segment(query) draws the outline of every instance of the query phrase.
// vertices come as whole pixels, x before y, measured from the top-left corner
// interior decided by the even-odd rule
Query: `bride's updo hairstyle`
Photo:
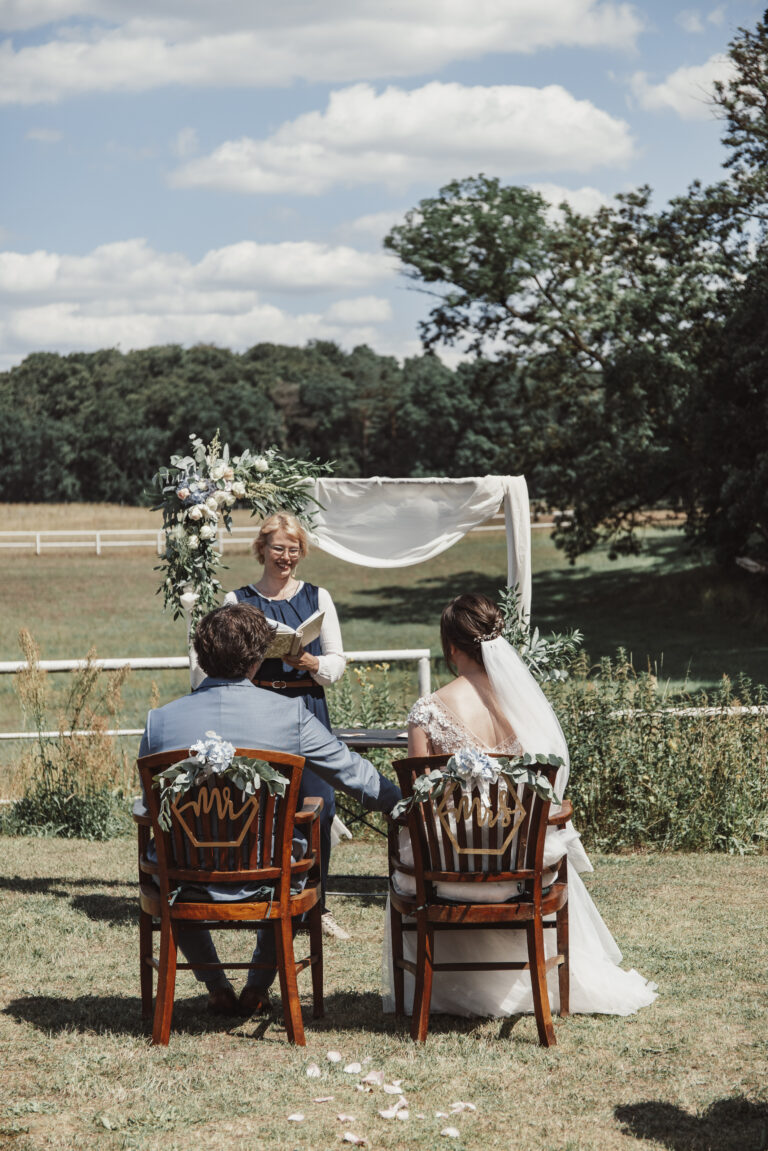
[[[497,605],[484,595],[475,593],[467,593],[456,597],[446,605],[442,613],[440,627],[443,654],[449,667],[454,670],[449,655],[451,648],[455,648],[470,657],[473,661],[482,666],[482,655],[480,645],[483,641],[498,637],[503,633],[503,616]]]

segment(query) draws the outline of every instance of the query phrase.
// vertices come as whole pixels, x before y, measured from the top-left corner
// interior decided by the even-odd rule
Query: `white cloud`
[[[709,119],[713,116],[712,93],[714,81],[726,82],[734,75],[734,65],[726,55],[715,54],[702,65],[678,68],[659,84],[650,83],[646,72],[636,72],[631,81],[631,87],[642,108],[655,111],[670,109],[686,120]]]
[[[725,5],[720,5],[708,13],[707,18],[708,22],[718,27],[722,25],[724,21],[726,12]]]
[[[172,143],[171,149],[174,155],[181,159],[186,158],[194,154],[198,151],[199,146],[197,133],[194,127],[189,126],[180,130],[176,135]]]
[[[377,240],[381,241],[393,227],[403,222],[407,209],[400,211],[384,211],[368,214],[357,218],[349,223],[347,227],[350,232],[369,236]]]
[[[63,137],[63,133],[59,130],[40,127],[41,128],[31,128],[26,133],[26,139],[38,142],[47,143],[55,143],[60,141]]]
[[[52,101],[92,91],[142,91],[169,85],[264,87],[289,84],[295,81],[338,82],[424,74],[460,60],[476,59],[489,52],[528,53],[561,45],[631,50],[642,25],[633,5],[605,0],[483,0],[388,0],[326,0],[321,4],[284,0],[278,5],[238,0],[213,5],[207,0],[71,0],[0,0],[0,26],[10,32],[78,18],[42,42],[15,49],[11,40],[0,46],[0,103]]]
[[[247,347],[262,339],[297,345],[311,338],[334,339],[348,346],[376,342],[378,326],[392,319],[388,299],[370,294],[370,287],[387,282],[395,273],[395,260],[386,256],[307,242],[263,245],[246,242],[211,251],[195,264],[180,254],[157,252],[139,238],[100,246],[82,257],[43,251],[28,253],[0,252],[0,327],[6,352],[16,361],[33,350],[48,349],[62,351],[118,346],[127,349],[158,343],[210,341],[235,348]],[[290,294],[318,293],[330,295],[329,303],[303,310],[278,306],[262,296],[269,291]],[[339,292],[362,293],[333,299]]]
[[[582,215],[590,215],[594,213],[601,207],[610,203],[613,198],[590,186],[573,189],[550,183],[532,183],[531,188],[536,191],[550,204],[556,208],[563,202],[567,202],[574,211]]]
[[[693,34],[698,34],[704,32],[704,25],[701,14],[698,10],[690,9],[686,9],[679,12],[675,18],[677,23],[683,30]]]
[[[328,319],[342,324],[355,325],[387,322],[392,318],[392,311],[390,303],[387,299],[373,296],[367,296],[340,300],[331,305],[326,314]]]
[[[437,181],[487,168],[502,177],[512,178],[531,171],[586,170],[601,164],[620,164],[631,157],[633,147],[627,125],[585,100],[577,100],[563,88],[554,84],[540,89],[518,86],[468,87],[455,83],[433,82],[410,92],[391,85],[379,94],[367,83],[332,92],[325,112],[311,111],[283,124],[271,137],[259,140],[246,137],[225,142],[208,155],[187,163],[171,179],[178,186],[207,186],[248,193],[321,194],[335,185],[383,184],[401,189],[419,180]]]

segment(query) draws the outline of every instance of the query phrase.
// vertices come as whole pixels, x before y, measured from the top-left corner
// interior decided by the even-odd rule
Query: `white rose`
[[[199,505],[193,505],[188,512],[188,518],[194,521],[199,521],[203,515],[203,511]]]
[[[214,523],[218,521],[218,511],[213,509],[206,505],[204,509],[205,514],[208,520]]]
[[[227,465],[220,463],[212,468],[211,475],[212,479],[217,480],[223,479],[227,470]]]
[[[205,502],[207,508],[216,513],[218,506],[215,496],[210,496]]]
[[[223,489],[218,489],[214,495],[214,497],[218,505],[220,506],[226,503],[228,499],[228,493]]]
[[[232,485],[232,492],[236,498],[244,498],[246,494],[246,485],[241,481],[235,481]]]
[[[216,527],[207,524],[201,527],[199,534],[201,540],[209,540],[215,537],[216,533]]]
[[[254,467],[256,471],[263,473],[267,471],[269,467],[269,464],[266,458],[262,456],[258,456],[254,461]]]
[[[197,535],[191,535],[188,539],[188,545],[191,550],[197,550],[199,546],[199,539]]]
[[[234,505],[236,501],[234,494],[227,494],[226,501],[226,507],[230,507]]]

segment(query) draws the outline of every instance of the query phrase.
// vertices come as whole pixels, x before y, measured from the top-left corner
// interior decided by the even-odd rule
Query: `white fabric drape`
[[[530,613],[531,580],[530,559],[530,516],[527,486],[523,476],[487,476],[456,479],[394,479],[378,477],[367,479],[322,479],[315,482],[313,494],[320,504],[311,536],[316,546],[338,558],[364,566],[383,568],[403,567],[422,562],[441,553],[497,512],[503,501],[507,534],[508,584],[520,587],[522,611]]]

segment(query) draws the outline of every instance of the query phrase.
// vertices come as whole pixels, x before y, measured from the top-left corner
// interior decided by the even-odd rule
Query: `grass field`
[[[686,553],[680,529],[659,527],[648,533],[643,556],[611,562],[601,549],[570,566],[553,546],[546,530],[533,531],[533,622],[544,631],[578,626],[585,633],[587,650],[594,659],[626,646],[639,669],[650,665],[670,687],[712,685],[724,673],[734,676],[742,670],[761,682],[768,681],[768,620],[761,581],[738,570],[724,574]],[[163,613],[157,591],[156,557],[150,549],[112,550],[99,557],[82,549],[43,552],[0,550],[0,582],[3,610],[0,614],[0,660],[19,659],[18,629],[28,627],[37,641],[43,658],[82,658],[92,646],[104,657],[184,654],[184,626]],[[476,533],[433,560],[415,567],[385,571],[347,565],[316,550],[301,566],[301,575],[332,590],[342,624],[345,645],[349,650],[418,646],[439,652],[438,619],[445,601],[462,590],[480,590],[494,597],[507,578],[504,533]],[[4,508],[4,525],[7,529],[158,525],[158,516],[145,510],[101,505],[20,505]],[[136,673],[131,675],[124,692],[123,727],[142,727],[155,681],[162,702],[188,690],[186,672]],[[257,569],[247,549],[227,552],[224,587],[236,587],[253,580]],[[24,723],[9,675],[0,677],[0,730],[20,730]],[[416,693],[415,673],[410,673],[405,695]],[[62,675],[51,677],[60,689],[69,681]],[[0,751],[3,762],[13,753],[8,743]],[[250,518],[242,512],[235,522],[247,524]]]
[[[412,1045],[404,1022],[382,1015],[379,994],[383,897],[335,896],[333,910],[354,935],[351,943],[326,945],[326,1019],[314,1023],[306,1012],[307,1048],[290,1048],[279,1020],[228,1024],[209,1016],[190,974],[181,972],[170,1047],[152,1049],[139,1007],[134,842],[126,838],[99,845],[74,841],[5,839],[0,894],[4,941],[0,959],[0,1146],[24,1149],[136,1148],[154,1151],[327,1149],[338,1146],[346,1128],[367,1139],[369,1148],[397,1151],[442,1147],[536,1151],[619,1151],[652,1146],[687,1151],[754,1151],[765,1146],[768,1117],[768,1046],[766,1032],[768,941],[762,904],[753,895],[768,883],[768,858],[693,856],[597,857],[589,888],[624,951],[625,962],[658,982],[658,1001],[634,1017],[576,1016],[555,1022],[558,1047],[540,1049],[532,1017],[487,1022],[436,1016],[426,1047]],[[331,886],[334,891],[382,890],[385,859],[380,844],[353,842],[336,849]],[[326,1062],[330,1049],[387,1075],[400,1080],[411,1111],[407,1123],[379,1117],[393,1099],[379,1091],[363,1095],[353,1088],[359,1079]],[[456,1101],[472,1102],[478,1110],[442,1119],[435,1114]],[[221,937],[229,955],[249,952],[248,936]],[[448,1125],[459,1128],[459,1139],[441,1138],[439,1132]],[[311,1061],[322,1069],[319,1080],[305,1076]],[[294,1111],[306,1115],[302,1124],[287,1121]],[[299,981],[308,1004],[307,975]]]

